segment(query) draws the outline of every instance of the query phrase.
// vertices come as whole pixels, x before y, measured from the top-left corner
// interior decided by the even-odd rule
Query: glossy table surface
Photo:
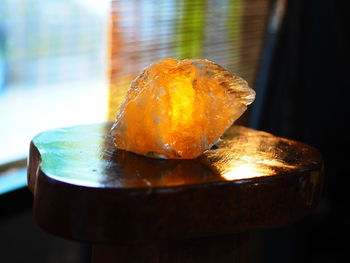
[[[28,167],[28,185],[34,196],[34,215],[39,225],[48,231],[58,235],[74,239],[92,242],[117,243],[129,243],[152,239],[180,238],[220,234],[258,227],[266,227],[286,224],[295,221],[309,212],[317,204],[322,184],[323,168],[322,158],[317,150],[304,144],[240,126],[234,126],[229,129],[215,146],[196,159],[188,160],[168,160],[154,159],[117,149],[114,145],[110,130],[112,123],[101,123],[46,131],[36,136],[31,143],[30,155]]]

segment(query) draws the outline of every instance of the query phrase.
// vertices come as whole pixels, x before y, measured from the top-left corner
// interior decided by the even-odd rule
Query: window
[[[1,122],[0,145],[0,164],[26,157],[31,138],[37,133],[47,129],[58,127],[106,120],[107,87],[106,82],[106,55],[107,17],[109,13],[109,0],[25,0],[6,0],[0,2],[0,118]]]

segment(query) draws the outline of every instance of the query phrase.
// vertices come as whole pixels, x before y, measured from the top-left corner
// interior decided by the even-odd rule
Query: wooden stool
[[[319,200],[323,178],[323,165],[321,156],[317,150],[304,144],[240,126],[234,126],[229,129],[217,145],[198,158],[190,160],[167,160],[153,159],[116,149],[110,134],[111,123],[97,124],[71,127],[47,131],[36,136],[31,143],[28,170],[28,185],[34,196],[33,212],[38,225],[48,232],[66,238],[90,243],[93,247],[92,262],[244,262],[244,246],[247,230],[285,225],[300,219],[313,209]]]

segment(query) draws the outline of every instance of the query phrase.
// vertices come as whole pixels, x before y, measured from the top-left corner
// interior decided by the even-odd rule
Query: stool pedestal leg
[[[203,238],[185,240],[171,241],[152,243],[133,245],[92,245],[92,263],[142,263],[195,263],[199,262],[204,263],[208,262],[222,263],[251,262],[249,259],[248,247],[249,241],[249,233],[246,232],[227,236]]]

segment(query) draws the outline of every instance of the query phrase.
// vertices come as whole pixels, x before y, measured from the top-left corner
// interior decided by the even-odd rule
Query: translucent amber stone
[[[248,85],[246,81],[217,64],[207,60],[198,59],[192,60],[188,59],[182,60],[167,58],[151,65],[132,81],[124,101],[120,107],[116,122],[112,129],[117,147],[129,151],[147,156],[158,158],[179,158],[186,159],[195,158],[211,147],[220,137],[243,113],[255,97],[255,93]]]

